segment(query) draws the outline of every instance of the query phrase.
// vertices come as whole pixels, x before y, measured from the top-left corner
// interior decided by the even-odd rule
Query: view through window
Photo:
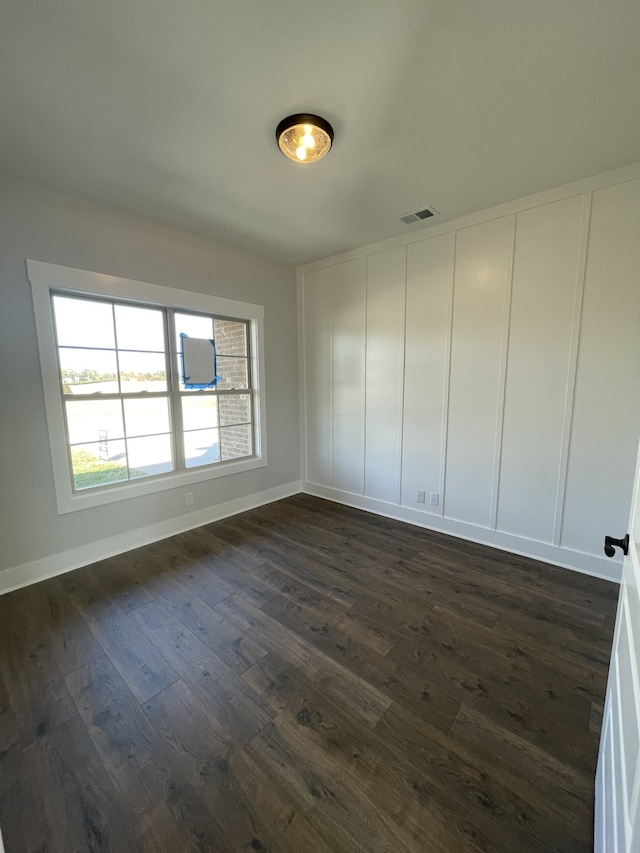
[[[54,292],[52,298],[60,382],[74,492],[105,487],[109,485],[251,457],[254,452],[254,426],[249,321],[135,303]],[[182,336],[212,341],[212,383],[203,387],[184,382],[181,344]]]

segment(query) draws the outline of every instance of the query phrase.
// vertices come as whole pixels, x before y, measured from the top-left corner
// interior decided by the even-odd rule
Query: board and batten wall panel
[[[640,179],[597,190],[593,192],[574,406],[561,546],[589,553],[601,552],[604,535],[623,536],[626,530],[640,423],[638,416],[640,409]]]
[[[304,300],[305,390],[306,452],[306,477],[309,482],[333,485],[333,422],[332,399],[333,394],[332,375],[332,316],[333,282],[331,272],[334,267],[314,271],[307,274]]]
[[[397,504],[400,499],[400,463],[402,451],[402,418],[404,351],[406,252],[405,246],[370,255],[367,259],[366,304],[366,325],[365,494],[369,497]]]
[[[428,493],[443,493],[443,461],[446,420],[446,397],[448,386],[448,375],[455,236],[453,232],[409,245],[407,249],[407,282],[404,407],[402,461],[402,505],[415,508],[417,490],[424,490]],[[422,509],[439,512],[427,503]]]
[[[490,221],[458,231],[456,243],[448,423],[444,509],[446,516],[469,523],[484,526],[492,525],[495,487],[494,479],[501,412],[504,337],[510,285],[509,276],[513,250],[514,216]]]
[[[331,276],[333,292],[332,315],[333,450],[334,454],[333,477],[334,487],[348,493],[360,495],[364,493],[365,394],[366,304],[366,257],[333,266]]]
[[[364,494],[365,363],[366,283],[366,259],[362,258],[311,272],[305,278],[304,319],[306,403],[305,416],[307,431],[307,477],[310,482],[332,486],[351,493]]]
[[[583,217],[588,214],[588,196],[577,196],[517,214],[500,476],[497,529],[540,541],[551,542],[554,536],[558,490],[561,485],[563,440],[567,407],[567,394],[572,366],[572,344],[578,331],[574,326],[576,302],[581,297],[582,287],[580,268]]]
[[[603,536],[625,534],[640,416],[640,165],[628,175],[607,183],[608,175],[542,194],[431,229],[418,239],[416,234],[306,266],[299,271],[305,359],[307,489],[322,496],[474,540],[619,580],[621,561],[606,559],[602,552]],[[440,506],[429,505],[429,493],[440,493]],[[426,491],[426,504],[417,503],[417,491]]]

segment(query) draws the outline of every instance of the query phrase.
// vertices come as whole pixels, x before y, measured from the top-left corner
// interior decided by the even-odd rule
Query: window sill
[[[61,489],[57,491],[57,508],[60,515],[76,511],[105,505],[174,489],[184,488],[196,483],[266,467],[267,463],[265,458],[251,457],[244,459],[219,463],[209,467],[184,471],[177,471],[133,482],[129,481],[102,489],[89,489],[83,492],[72,493],[70,488],[66,490]]]

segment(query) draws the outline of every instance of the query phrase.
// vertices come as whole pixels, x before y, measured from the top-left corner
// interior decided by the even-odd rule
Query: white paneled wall
[[[400,500],[400,463],[402,451],[402,416],[403,394],[405,299],[405,248],[401,247],[367,256],[366,318],[365,491],[367,497],[398,504]]]
[[[332,384],[333,362],[332,337],[332,311],[334,270],[330,268],[308,273],[305,291],[305,308],[307,320],[305,331],[305,370],[307,391],[304,397],[306,427],[306,476],[313,482],[333,486],[333,388]]]
[[[559,190],[470,218],[302,268],[299,274],[303,342],[305,486],[309,491],[409,521],[609,577],[619,577],[619,564],[601,557],[604,534],[621,535],[628,516],[636,446],[640,430],[640,178],[625,180],[578,193]],[[417,502],[418,490],[426,491],[426,503]],[[438,505],[430,505],[430,493],[438,495]]]
[[[640,393],[640,180],[594,191],[590,219],[574,406],[561,543],[567,548],[592,552],[600,547],[602,527],[608,532],[625,526],[628,500],[633,483],[634,466],[631,460],[635,453],[640,427],[638,400]]]
[[[333,274],[332,327],[332,364],[333,416],[333,484],[336,489],[349,493],[363,494],[364,488],[365,405],[366,297],[367,280],[366,271],[366,257],[337,266]]]
[[[314,320],[308,327],[305,337],[305,367],[309,390],[305,397],[305,415],[309,438],[307,449],[307,475],[310,479],[348,492],[363,493],[364,483],[365,377],[367,259],[363,257],[309,273],[305,307],[306,315]]]
[[[583,227],[588,211],[588,197],[575,197],[519,213],[513,268],[511,307],[497,525],[499,529],[536,540],[552,542],[556,533],[557,495],[564,479],[565,426],[568,434],[571,400],[569,383],[574,374],[582,290],[581,259]]]
[[[444,444],[442,438],[446,433],[451,317],[453,289],[453,270],[455,235],[450,233],[407,246],[407,276],[404,401],[401,501],[404,506],[413,506],[418,488],[442,496],[444,481]]]
[[[509,278],[513,253],[514,216],[489,221],[458,232],[456,242],[448,423],[444,509],[446,516],[466,522],[487,527],[492,524],[497,492],[496,469],[499,456],[507,324],[510,289]]]

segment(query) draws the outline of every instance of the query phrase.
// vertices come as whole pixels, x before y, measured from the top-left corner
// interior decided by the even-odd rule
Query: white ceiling
[[[570,181],[640,160],[640,2],[634,0],[249,0],[2,0],[0,11],[0,167],[178,227],[297,264],[426,226],[405,226],[395,217],[431,204],[440,212],[439,222]],[[274,133],[278,121],[290,113],[309,110],[325,116],[335,127],[335,145],[325,161],[304,167],[290,162],[276,148]]]

